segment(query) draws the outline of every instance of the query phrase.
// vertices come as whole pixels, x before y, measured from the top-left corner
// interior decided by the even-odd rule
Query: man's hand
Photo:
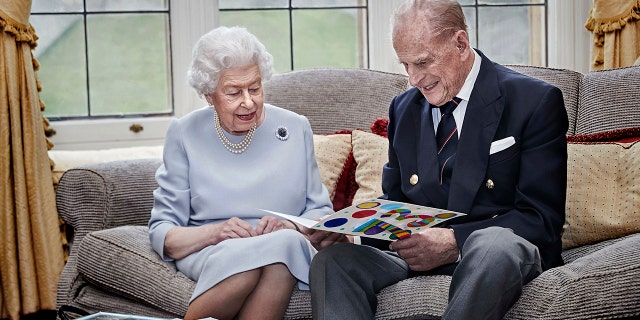
[[[397,252],[398,255],[405,260],[411,269],[415,271],[428,271],[443,265],[456,262],[459,255],[459,250],[452,230],[447,228],[429,228],[421,232],[412,234],[411,236],[394,242],[390,245],[390,249]]]
[[[318,250],[322,249],[337,243],[346,242],[352,242],[351,238],[344,234],[327,231],[318,230],[304,227],[302,231],[308,238],[314,247]]]

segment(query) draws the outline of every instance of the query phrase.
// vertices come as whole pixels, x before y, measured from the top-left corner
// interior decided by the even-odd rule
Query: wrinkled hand
[[[452,230],[447,228],[429,228],[421,232],[412,234],[411,236],[394,242],[390,245],[390,249],[396,252],[400,257],[404,259],[412,270],[417,271],[427,271],[443,265],[456,262],[459,255],[459,250]]]
[[[303,227],[302,231],[307,237],[313,246],[318,250],[322,249],[337,243],[346,242],[352,242],[352,240],[345,234],[326,231],[314,229]]]
[[[263,216],[258,223],[255,230],[258,235],[266,234],[272,232],[285,228],[284,222],[273,216]]]
[[[238,238],[244,238],[256,236],[258,235],[252,226],[252,225],[245,221],[236,217],[233,217],[221,223],[214,225],[217,229],[218,240],[216,243],[229,239]]]

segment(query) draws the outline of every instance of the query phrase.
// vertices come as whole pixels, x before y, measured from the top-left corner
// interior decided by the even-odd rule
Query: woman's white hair
[[[201,98],[206,94],[215,90],[220,77],[221,72],[225,69],[257,64],[263,81],[269,80],[273,73],[273,58],[262,43],[252,34],[242,27],[226,27],[222,26],[212,30],[201,37],[194,46],[192,53],[192,62],[187,77],[190,84]]]

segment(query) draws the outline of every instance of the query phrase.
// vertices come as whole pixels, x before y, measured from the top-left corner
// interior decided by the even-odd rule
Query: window
[[[52,120],[61,119],[165,115],[173,113],[171,90],[171,64],[168,2],[161,0],[117,1],[109,0],[67,0],[63,1],[37,0],[33,2],[31,22],[41,38],[34,52],[42,67],[38,73],[43,86],[41,97],[47,106],[43,114]]]
[[[547,0],[460,0],[469,28],[470,39],[472,46],[479,49],[493,61],[505,64],[520,64],[540,66],[547,66],[547,45],[546,14]]]
[[[219,24],[227,26],[239,25],[246,28],[260,39],[274,57],[276,73],[312,67],[321,67],[368,68],[368,53],[367,0],[285,0],[273,1],[243,0],[219,0]]]

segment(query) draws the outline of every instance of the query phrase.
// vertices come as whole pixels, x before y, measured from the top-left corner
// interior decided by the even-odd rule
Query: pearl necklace
[[[222,143],[227,150],[235,154],[239,154],[244,152],[248,147],[251,143],[254,132],[256,128],[256,123],[254,123],[242,141],[236,144],[231,142],[226,136],[223,132],[217,112],[214,112],[214,123],[217,134]]]

